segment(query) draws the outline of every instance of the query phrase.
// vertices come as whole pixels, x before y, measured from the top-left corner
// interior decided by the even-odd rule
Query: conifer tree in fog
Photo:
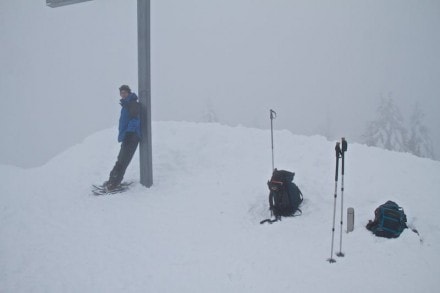
[[[434,154],[432,142],[430,137],[428,128],[424,124],[424,119],[425,115],[420,106],[417,102],[413,108],[413,112],[410,118],[410,132],[408,142],[408,148],[410,152],[417,156],[422,157],[430,158],[434,159]]]
[[[404,121],[401,112],[395,104],[393,99],[390,96],[386,97],[382,97],[380,104],[377,111],[377,118],[369,123],[363,137],[365,143],[370,146],[377,146],[389,150],[405,152],[408,151],[407,142],[407,131],[404,125]]]
[[[202,122],[215,123],[219,122],[216,112],[213,107],[212,102],[209,98],[206,103],[206,107],[201,119]]]

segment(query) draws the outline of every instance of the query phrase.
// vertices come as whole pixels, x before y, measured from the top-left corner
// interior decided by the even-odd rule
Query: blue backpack
[[[375,210],[375,217],[374,222],[370,220],[366,227],[369,230],[373,232],[376,236],[390,238],[398,238],[405,228],[408,228],[406,222],[407,222],[407,218],[404,212],[403,208],[399,207],[394,201],[388,201],[380,206]]]

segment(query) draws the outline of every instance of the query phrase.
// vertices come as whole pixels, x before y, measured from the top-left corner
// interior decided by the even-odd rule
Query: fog
[[[426,115],[425,125],[430,129],[437,158],[440,154],[439,112],[440,103],[440,1],[362,1],[222,0],[152,0],[151,15],[152,53],[152,120],[172,120],[203,121],[206,113],[212,110],[220,123],[265,128],[270,127],[269,108],[278,112],[274,127],[305,135],[322,134],[332,140],[344,135],[351,141],[358,141],[365,129],[366,123],[374,118],[381,97],[391,95],[407,120],[417,100]],[[3,139],[0,148],[0,163],[28,167],[41,165],[53,156],[98,130],[116,125],[120,109],[118,87],[128,83],[136,92],[137,84],[136,0],[98,0],[54,9],[45,6],[45,0],[0,1],[0,90],[0,126]],[[103,148],[112,147],[103,141]]]

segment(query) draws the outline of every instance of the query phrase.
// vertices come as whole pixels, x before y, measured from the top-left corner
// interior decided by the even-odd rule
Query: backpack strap
[[[260,222],[260,224],[263,224],[267,222],[267,223],[271,224],[278,221],[278,219],[277,218],[272,220],[273,219],[268,218],[270,219],[266,219]]]
[[[273,214],[273,210],[275,202],[274,201],[274,192],[272,191],[270,191],[269,196],[269,207],[270,205],[271,217]]]
[[[298,188],[300,187],[297,187],[300,195],[300,200],[301,198],[300,203],[304,202],[303,201],[303,195],[300,189]],[[299,209],[297,209],[301,211],[301,215],[302,213],[303,212]]]
[[[269,218],[261,221],[260,224],[263,224],[267,222],[267,223],[271,224],[278,221],[281,221],[281,216],[277,216],[277,217],[274,218],[276,219],[271,219]]]

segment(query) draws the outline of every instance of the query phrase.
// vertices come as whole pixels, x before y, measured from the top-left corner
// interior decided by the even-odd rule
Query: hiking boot
[[[110,192],[117,188],[119,184],[116,184],[112,182],[109,181],[105,181],[103,185],[106,191],[109,192]]]

